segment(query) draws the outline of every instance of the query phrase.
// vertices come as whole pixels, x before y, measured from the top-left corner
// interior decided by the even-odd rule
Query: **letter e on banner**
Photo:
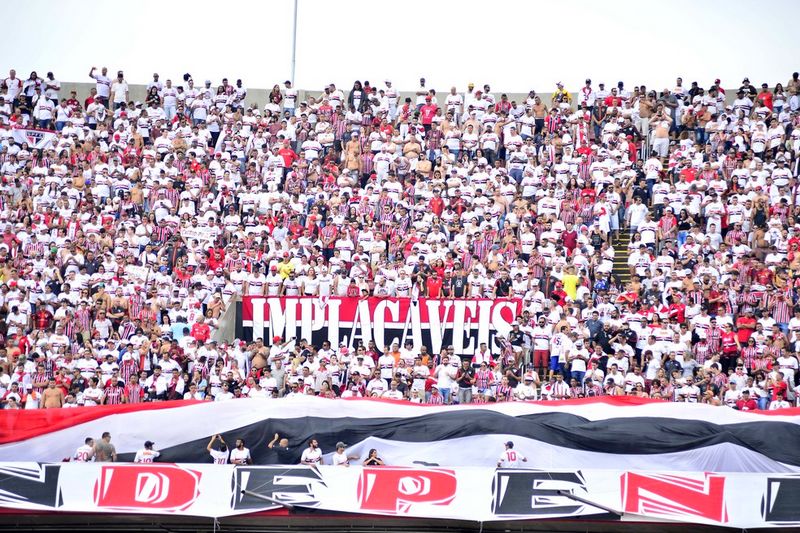
[[[621,476],[621,492],[624,512],[643,515],[666,517],[676,519],[688,516],[701,517],[714,522],[726,523],[728,519],[724,495],[725,479],[723,475],[704,473],[701,478],[678,476],[663,474],[650,474],[646,475],[628,472]]]
[[[359,479],[357,492],[361,510],[380,513],[395,514],[408,513],[412,506],[416,504],[449,505],[456,496],[457,480],[454,470],[438,469],[427,469],[423,470],[391,467],[371,468],[364,467]]]
[[[765,521],[774,524],[797,527],[800,523],[800,487],[800,477],[767,477],[767,492],[762,498],[762,513]]]
[[[494,497],[491,510],[497,516],[513,517],[518,516],[528,516],[540,518],[547,516],[574,516],[586,514],[597,514],[605,511],[586,505],[562,494],[580,495],[589,498],[584,477],[581,471],[573,472],[548,472],[514,469],[497,469],[493,485]]]
[[[186,469],[173,465],[116,465],[114,466],[103,466],[94,487],[94,498],[96,506],[100,508],[111,508],[121,510],[139,510],[156,509],[162,511],[182,511],[191,506],[199,496],[199,483],[202,474],[198,471]]]

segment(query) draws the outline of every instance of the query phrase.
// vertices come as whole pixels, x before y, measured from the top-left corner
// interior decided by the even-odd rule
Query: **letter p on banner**
[[[361,510],[389,514],[401,514],[408,513],[414,504],[425,504],[446,506],[451,503],[456,496],[457,482],[454,470],[433,469],[394,468],[390,467],[370,468],[366,467],[362,470],[357,489]]]

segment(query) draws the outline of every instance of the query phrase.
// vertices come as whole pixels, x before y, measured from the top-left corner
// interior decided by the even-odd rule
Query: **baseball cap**
[[[149,440],[144,443],[144,446],[147,448],[154,446],[155,443],[152,441]]]
[[[274,336],[272,341],[276,343],[281,341],[281,336]]]
[[[337,449],[341,447],[342,448],[346,448],[347,446],[345,442],[339,441],[338,443],[337,441],[336,447]]]
[[[513,441],[507,441],[504,445],[510,448],[513,448],[514,444]]]

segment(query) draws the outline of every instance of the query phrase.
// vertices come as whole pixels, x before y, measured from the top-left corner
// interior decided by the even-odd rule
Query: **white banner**
[[[195,239],[213,244],[216,238],[216,231],[214,228],[204,227],[183,227],[180,231],[182,237],[188,240]]]
[[[45,149],[51,147],[56,136],[56,131],[47,130],[19,128],[14,128],[12,131],[12,135],[16,143],[27,143],[30,148]]]
[[[143,283],[147,281],[151,274],[151,270],[150,267],[134,265],[128,265],[125,267],[125,271],[128,276],[133,279],[139,281]]]
[[[780,474],[642,473],[613,470],[559,471],[477,468],[332,467],[243,466],[196,464],[69,463],[65,464],[0,463],[0,506],[14,509],[70,512],[160,514],[220,517],[290,506],[375,515],[444,518],[475,521],[551,519],[598,515],[603,520],[697,523],[737,528],[800,527],[800,477]]]

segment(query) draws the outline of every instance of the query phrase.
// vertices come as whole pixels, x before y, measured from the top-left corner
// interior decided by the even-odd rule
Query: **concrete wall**
[[[89,96],[90,89],[95,87],[95,83],[62,82],[61,97],[68,98],[71,90],[76,90],[79,100],[82,101]],[[268,94],[271,89],[253,88],[247,87],[248,93],[247,104],[255,103],[261,108],[266,103]],[[146,97],[146,85],[129,85],[129,100],[144,101]],[[510,100],[522,104],[527,97],[527,93],[506,93]],[[305,100],[308,95],[319,97],[323,91],[309,91],[300,89],[298,93],[300,101]],[[449,87],[440,89],[436,88],[438,97],[441,105],[449,91]],[[408,96],[415,102],[415,95],[411,92],[400,92],[400,99],[401,103]],[[537,93],[545,103],[549,104],[552,93]],[[502,92],[493,89],[493,93],[498,100]],[[349,88],[342,88],[347,96]],[[177,83],[173,80],[173,86],[186,84]],[[216,91],[217,84],[211,85]],[[202,81],[197,86],[203,87]]]
[[[76,90],[78,97],[81,102],[89,96],[90,90],[96,84],[90,83],[62,82],[61,96],[68,98],[71,90]],[[247,87],[248,91],[247,104],[256,103],[261,109],[267,101],[267,95],[271,89],[253,88]],[[146,85],[129,85],[129,100],[138,101],[144,101],[146,96]],[[510,101],[515,101],[519,104],[523,104],[527,97],[527,93],[506,93]],[[323,91],[309,91],[300,89],[297,93],[300,101],[305,100],[309,94],[318,98]],[[435,88],[441,105],[449,92],[449,87]],[[536,92],[548,107],[552,96],[552,92]],[[400,92],[400,100],[401,104],[407,96],[413,101],[417,101],[413,92]],[[735,98],[735,92],[729,89],[726,94],[726,103],[730,104]],[[494,97],[499,100],[502,91],[493,89]],[[344,91],[346,97],[350,88],[339,87]],[[577,93],[572,93],[573,102],[577,102]],[[463,94],[465,88],[457,88]],[[172,83],[176,86],[183,83]],[[218,85],[212,84],[215,90]],[[202,81],[199,86],[203,86]]]

